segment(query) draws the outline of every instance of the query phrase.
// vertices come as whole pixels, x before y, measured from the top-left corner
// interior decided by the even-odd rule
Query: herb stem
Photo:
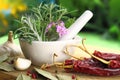
[[[49,14],[50,18],[49,17],[50,21],[51,23],[52,21],[51,17],[52,17],[51,11],[52,9],[52,5],[50,5],[50,10]]]

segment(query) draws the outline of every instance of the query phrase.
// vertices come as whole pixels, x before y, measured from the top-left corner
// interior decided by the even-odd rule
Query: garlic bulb
[[[4,43],[1,45],[0,46],[0,55],[5,53],[9,53],[12,57],[13,56],[23,55],[22,51],[20,47],[21,46],[16,45],[13,41],[13,32],[11,31],[9,31],[8,38],[8,40]]]
[[[31,64],[31,61],[27,59],[23,58],[17,58],[14,62],[14,67],[18,70],[25,70],[29,68]]]

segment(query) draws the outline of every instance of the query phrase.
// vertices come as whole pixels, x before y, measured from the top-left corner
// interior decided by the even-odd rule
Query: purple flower
[[[65,27],[65,25],[63,21],[60,21],[59,25]]]
[[[56,22],[53,22],[49,23],[45,30],[45,34],[46,33],[50,30],[49,29],[55,26],[56,30],[57,31],[53,31],[56,32],[60,35],[58,36],[61,37],[65,34],[67,33],[67,29],[66,29],[63,21],[59,21],[55,23]],[[54,33],[53,34],[54,36]]]
[[[64,23],[62,20],[60,23],[56,25],[56,31],[59,35],[59,37],[61,37],[67,33],[67,29],[65,28]]]
[[[48,25],[45,30],[45,33],[47,33],[50,28],[54,25],[56,24],[53,22],[52,22],[49,24]]]

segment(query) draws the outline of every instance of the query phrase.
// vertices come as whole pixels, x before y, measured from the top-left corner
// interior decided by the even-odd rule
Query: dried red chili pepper
[[[119,62],[117,58],[117,60],[114,58],[115,59],[111,58],[113,59],[112,61],[110,57],[109,60],[110,58],[109,63],[110,64],[105,64],[97,59],[93,57],[91,58],[77,59],[76,61],[75,59],[69,60],[65,60],[65,62],[61,64],[60,64],[57,66],[63,67],[66,71],[67,72],[77,72],[89,74],[93,75],[104,76],[105,76],[120,75],[120,60]],[[65,53],[70,55],[69,52],[67,52]],[[53,63],[56,65],[57,65],[57,63]],[[104,61],[104,58],[103,59]]]
[[[65,62],[65,66],[72,65],[73,65],[73,66],[72,70],[71,68],[66,68],[64,69],[68,71],[69,70],[70,71],[84,73],[94,75],[105,76],[120,75],[120,69],[111,69],[107,67],[105,67],[106,65],[100,62],[95,60],[95,61],[91,58],[85,58],[84,60],[66,60]],[[69,63],[70,64],[67,63],[68,61]],[[71,63],[69,62],[71,61]]]
[[[109,53],[102,52],[98,51],[95,50],[93,54],[94,55],[100,58],[107,60],[116,60],[120,61],[120,55],[119,54]]]
[[[77,72],[89,74],[93,75],[104,76],[120,75],[120,55],[114,54],[103,53],[98,51],[95,51],[93,54],[89,52],[86,48],[83,43],[83,42],[82,40],[83,47],[76,45],[69,45],[64,52],[68,55],[72,57],[77,59],[78,60],[71,59],[73,60],[65,60],[65,62],[63,63],[58,63],[60,64],[53,62],[54,64],[52,65],[58,65],[56,66],[62,67],[68,72]],[[81,58],[76,58],[76,57],[71,55],[70,53],[69,55],[68,47],[75,47],[79,48],[90,55],[92,57],[90,58],[83,58],[85,59]]]
[[[117,68],[120,68],[120,55],[118,54],[109,53],[105,53],[98,51],[94,51],[93,55],[94,55],[105,60],[106,60],[110,61],[108,65],[109,68],[115,68],[113,69]]]
[[[93,54],[88,51],[84,45],[83,43],[84,48],[80,46],[75,45],[71,45],[68,47],[78,47],[79,48],[90,55],[92,58],[97,60],[103,63],[104,64],[108,65],[109,68],[115,68],[113,69],[120,68],[120,55],[116,54],[103,53],[98,51],[94,51],[94,53]],[[72,57],[69,53],[68,49],[67,47],[65,53],[71,56]]]
[[[107,66],[110,68],[116,69],[119,68],[120,70],[120,61],[114,60],[110,60],[110,64]]]

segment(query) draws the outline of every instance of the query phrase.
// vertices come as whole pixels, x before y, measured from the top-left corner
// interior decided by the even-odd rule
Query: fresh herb
[[[39,72],[37,73],[51,80],[58,80],[56,77],[52,75],[52,73],[46,71],[41,69],[35,68],[35,71]]]
[[[59,80],[76,80],[76,78],[72,78],[70,75],[60,74],[56,74],[56,76],[58,79]]]
[[[14,71],[14,66],[8,62],[11,62],[12,61],[11,58],[10,58],[8,53],[6,53],[1,55],[0,56],[0,70],[9,71],[7,72],[12,71]]]
[[[21,27],[16,30],[15,33],[16,34],[18,35],[14,37],[16,38],[20,38],[24,39],[29,42],[34,41],[34,40],[37,41],[54,41],[58,39],[58,38],[65,33],[66,27],[68,27],[72,24],[75,19],[74,18],[70,18],[67,14],[71,13],[67,11],[67,9],[59,5],[54,4],[50,3],[52,4],[45,4],[41,3],[38,7],[33,7],[30,11],[30,12],[25,14],[25,15],[20,18],[22,19],[17,21],[22,25],[20,25]],[[59,31],[57,31],[58,29],[58,25],[59,27]],[[62,25],[60,24],[65,24],[63,25]],[[45,31],[48,30],[47,32]],[[64,25],[66,24],[68,25]],[[49,30],[48,28],[49,26]]]
[[[6,53],[0,56],[0,63],[1,63],[9,58],[8,57],[9,54]]]
[[[50,71],[40,69],[35,67],[34,69],[30,71],[29,69],[26,73],[26,75],[24,74],[19,74],[16,80],[32,80],[30,79],[34,80],[32,79],[39,80],[80,80],[80,77],[74,74],[61,73],[57,73],[49,72]]]
[[[9,71],[7,72],[11,71],[14,71],[14,69],[13,65],[9,64],[10,63],[2,62],[4,63],[0,63],[0,70]]]
[[[16,80],[32,80],[31,77],[28,76],[23,74],[19,74]]]

